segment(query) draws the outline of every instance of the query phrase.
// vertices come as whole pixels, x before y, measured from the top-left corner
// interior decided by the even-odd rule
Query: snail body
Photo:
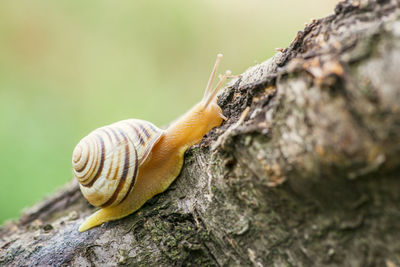
[[[81,192],[92,205],[102,208],[86,219],[78,230],[82,232],[108,221],[120,219],[134,212],[155,195],[165,191],[179,174],[183,165],[185,151],[191,146],[199,142],[205,134],[222,123],[223,119],[222,111],[216,102],[216,94],[230,73],[227,71],[213,91],[211,87],[216,74],[216,70],[222,55],[219,54],[208,83],[203,99],[185,114],[175,121],[165,130],[160,129],[151,123],[143,120],[129,119],[96,129],[78,143],[73,153],[73,163],[74,175],[80,184]]]

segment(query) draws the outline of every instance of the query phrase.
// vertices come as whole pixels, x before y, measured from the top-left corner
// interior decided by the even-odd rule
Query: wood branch
[[[400,266],[400,83],[400,3],[395,0],[347,1],[338,4],[333,15],[312,22],[299,32],[291,45],[260,65],[252,67],[230,83],[219,98],[219,103],[229,120],[206,136],[201,143],[188,150],[181,174],[168,190],[149,201],[137,212],[121,220],[108,223],[83,233],[77,231],[79,225],[93,210],[81,196],[76,183],[72,182],[59,191],[25,212],[18,222],[11,222],[0,229],[0,266],[19,266],[48,265],[52,266],[73,265],[199,266]]]

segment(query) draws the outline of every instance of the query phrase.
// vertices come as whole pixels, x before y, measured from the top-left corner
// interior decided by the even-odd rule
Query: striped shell
[[[74,150],[72,160],[74,175],[80,183],[80,187],[82,192],[85,197],[92,205],[100,207],[115,206],[124,200],[135,183],[139,168],[149,155],[152,148],[160,138],[164,131],[158,128],[151,123],[146,121],[134,119],[129,119],[96,129],[80,141]]]

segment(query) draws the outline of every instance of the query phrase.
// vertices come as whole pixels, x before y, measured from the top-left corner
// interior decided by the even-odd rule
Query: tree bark
[[[137,212],[121,220],[107,223],[83,233],[77,231],[79,224],[94,210],[81,195],[74,181],[25,212],[18,222],[11,222],[0,228],[0,265],[22,266],[41,265],[59,266],[71,265],[198,266],[400,266],[400,20],[400,3],[395,0],[348,0],[338,4],[333,15],[312,22],[299,32],[290,46],[261,64],[250,68],[230,83],[219,98],[219,103],[228,119],[224,124],[207,135],[200,143],[187,151],[181,174],[168,190],[149,201]]]

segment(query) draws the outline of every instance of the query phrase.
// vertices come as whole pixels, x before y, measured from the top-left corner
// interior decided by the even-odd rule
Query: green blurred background
[[[235,74],[240,74],[252,65],[262,62],[276,53],[275,48],[288,46],[298,31],[303,29],[305,22],[331,14],[337,0],[292,0],[270,1],[265,0],[133,1],[0,1],[0,220],[0,224],[9,218],[17,218],[23,208],[31,205],[72,179],[71,154],[75,145],[82,137],[95,128],[126,118],[142,118],[161,126],[166,124],[184,112],[201,98],[217,53],[222,52],[224,56],[220,71],[230,69]]]

